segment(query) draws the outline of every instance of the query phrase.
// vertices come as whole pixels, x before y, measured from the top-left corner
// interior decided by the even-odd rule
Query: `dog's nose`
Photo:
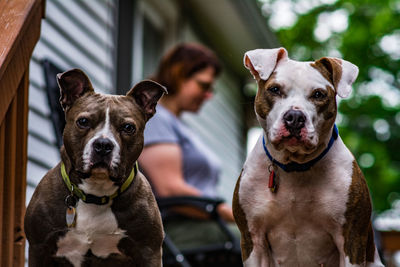
[[[95,140],[93,144],[94,151],[101,156],[104,156],[108,154],[113,150],[114,146],[114,145],[110,139],[106,138],[99,138]]]
[[[304,127],[306,119],[306,117],[302,111],[298,110],[291,109],[285,113],[283,117],[285,125],[289,130],[299,130]]]

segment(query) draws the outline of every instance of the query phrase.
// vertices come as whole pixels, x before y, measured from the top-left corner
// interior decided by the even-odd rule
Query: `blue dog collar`
[[[303,172],[308,170],[321,159],[326,155],[332,146],[335,141],[338,137],[338,130],[336,125],[335,123],[332,133],[332,135],[328,144],[327,148],[317,157],[312,160],[305,163],[301,164],[295,162],[291,162],[287,164],[284,164],[279,162],[272,157],[267,148],[266,145],[264,135],[263,138],[263,146],[266,154],[271,161],[273,163],[280,167],[283,170],[287,172]]]

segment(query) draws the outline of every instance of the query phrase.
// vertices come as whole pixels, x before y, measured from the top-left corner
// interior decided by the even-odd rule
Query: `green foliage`
[[[291,27],[278,29],[276,33],[282,45],[288,49],[290,55],[299,60],[312,60],[339,52],[341,57],[357,65],[360,70],[358,78],[353,87],[355,91],[350,98],[340,101],[339,108],[340,114],[339,127],[340,135],[358,160],[365,164],[360,164],[369,184],[375,210],[380,211],[391,207],[387,197],[400,194],[400,104],[388,104],[384,97],[391,99],[389,92],[399,90],[400,70],[400,60],[392,57],[383,51],[379,44],[383,37],[400,31],[400,0],[348,0],[346,1],[338,1],[329,5],[320,5],[303,14],[299,14],[296,23]],[[348,14],[348,28],[342,32],[334,32],[326,41],[320,41],[313,35],[318,23],[318,16],[325,12],[332,12],[336,10],[345,10]],[[384,83],[373,83],[377,79],[385,79]],[[281,0],[263,0],[271,4]],[[302,0],[292,0],[293,5]],[[390,89],[383,90],[385,86]],[[388,127],[389,131],[383,132]],[[376,74],[372,74],[374,69]]]

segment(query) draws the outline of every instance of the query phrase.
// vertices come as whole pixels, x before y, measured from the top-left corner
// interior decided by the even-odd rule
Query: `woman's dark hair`
[[[189,43],[182,43],[174,47],[165,54],[161,60],[156,73],[152,78],[154,80],[167,88],[169,97],[177,92],[179,84],[184,80],[189,78],[197,72],[202,70],[210,66],[214,69],[215,76],[218,76],[221,71],[221,65],[215,54],[209,49],[199,44]]]

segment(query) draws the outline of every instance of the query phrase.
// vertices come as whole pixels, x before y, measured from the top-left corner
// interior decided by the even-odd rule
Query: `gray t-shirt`
[[[184,180],[189,184],[193,186],[202,192],[204,196],[213,197],[217,196],[217,185],[220,169],[219,162],[212,157],[209,156],[211,152],[201,141],[191,129],[172,113],[161,105],[158,103],[156,114],[149,121],[146,125],[144,133],[144,145],[147,146],[154,144],[165,143],[172,143],[177,144],[182,148],[183,164],[183,172]]]

